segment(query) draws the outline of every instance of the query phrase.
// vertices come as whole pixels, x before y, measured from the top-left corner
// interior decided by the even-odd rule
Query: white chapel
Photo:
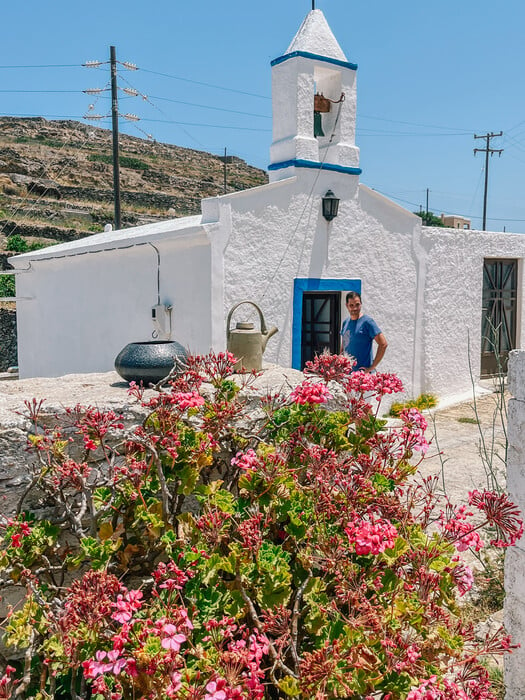
[[[152,338],[152,307],[171,307],[171,328],[160,329],[197,354],[226,348],[226,318],[233,305],[247,298],[260,306],[268,323],[280,329],[268,342],[265,360],[297,369],[323,348],[339,351],[339,329],[346,315],[344,296],[348,290],[361,291],[365,312],[373,316],[388,340],[389,348],[380,368],[399,374],[410,397],[429,391],[443,398],[468,392],[473,379],[492,374],[498,357],[523,344],[524,318],[522,267],[525,254],[525,237],[518,234],[424,227],[420,218],[364,185],[355,138],[357,107],[357,67],[341,48],[320,9],[309,12],[287,50],[272,62],[273,139],[270,148],[269,183],[252,189],[202,200],[201,214],[118,231],[110,231],[14,257],[10,261],[17,270],[19,368],[21,377],[49,376],[110,370],[119,351],[128,343]],[[338,199],[338,213],[322,211]]]

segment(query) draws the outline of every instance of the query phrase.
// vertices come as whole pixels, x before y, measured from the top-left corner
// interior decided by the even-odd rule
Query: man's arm
[[[370,372],[376,369],[377,365],[380,363],[384,356],[388,345],[387,341],[383,333],[378,333],[374,338],[374,340],[377,344],[377,348],[375,356],[372,364],[366,371]]]

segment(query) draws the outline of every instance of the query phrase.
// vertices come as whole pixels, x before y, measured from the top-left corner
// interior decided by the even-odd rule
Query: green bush
[[[26,253],[29,249],[29,245],[25,239],[21,235],[17,234],[13,234],[8,237],[6,241],[6,249],[11,252],[22,253]]]
[[[1,275],[0,278],[0,297],[13,297],[16,295],[15,286],[15,280],[14,276]]]
[[[421,411],[433,408],[437,405],[437,397],[431,394],[423,393],[415,399],[412,399],[405,402],[397,402],[393,403],[388,414],[397,418],[404,409],[416,408]]]
[[[138,170],[147,170],[150,168],[149,164],[135,157],[123,156],[119,156],[119,164],[121,167]],[[88,156],[88,160],[95,162],[100,162],[111,165],[113,163],[113,159],[111,155],[101,154],[92,154]]]
[[[6,241],[6,250],[10,252],[21,253],[29,252],[43,248],[54,243],[28,243],[24,237],[18,234],[11,234]]]

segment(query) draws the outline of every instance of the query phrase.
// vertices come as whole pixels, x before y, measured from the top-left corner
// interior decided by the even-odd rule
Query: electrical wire
[[[418,207],[420,204],[401,198],[375,187],[373,189],[384,196],[394,200],[408,205],[412,207]],[[507,222],[525,222],[525,219],[515,218],[488,217],[488,220],[492,221]],[[464,214],[468,219],[481,220],[482,216],[470,213]],[[450,215],[454,215],[454,212],[444,209],[443,208],[443,213]],[[483,169],[482,174],[483,176]]]
[[[235,89],[195,80],[169,74],[142,68],[138,68],[141,72],[148,73],[181,81],[227,92],[229,92],[263,99],[272,100],[269,96]]]
[[[440,137],[463,136],[472,136],[471,132],[446,133],[448,134],[440,133],[435,133],[423,132],[419,133],[409,132],[392,132],[362,128],[357,127],[357,133],[366,136],[400,136],[423,137]]]
[[[71,143],[71,139],[64,143],[58,151],[54,159],[49,162],[46,166],[44,174],[48,176],[50,167],[56,162],[63,149]],[[10,215],[13,219],[19,212],[24,205],[24,203],[28,201],[30,193],[28,190],[19,205],[13,212],[10,212]],[[42,199],[45,195],[45,190],[30,206],[26,213],[29,214]],[[65,163],[62,169],[54,176],[58,179],[67,166]],[[0,231],[2,235],[10,222],[6,220],[6,222]],[[82,149],[91,137],[88,135],[80,147]],[[12,222],[15,224],[14,232],[18,226],[17,222]],[[10,235],[14,235],[12,231]]]
[[[196,103],[189,102],[158,96],[149,96],[153,99],[156,99],[169,102],[174,103],[190,106],[224,112],[267,119],[272,119],[271,115],[267,115],[228,109],[209,105],[205,105]]]
[[[181,125],[180,126],[181,130],[189,139],[195,143],[204,150],[206,150],[206,146],[200,142],[197,138]],[[162,115],[167,117],[168,115],[157,105],[147,96],[140,92],[139,91],[140,96],[145,100],[156,110]],[[120,76],[131,88],[135,89],[135,86],[130,83],[124,76]],[[138,129],[140,127],[135,127]]]
[[[79,121],[83,119],[83,117],[78,115],[66,115],[44,114],[37,114],[33,113],[29,114],[25,113],[18,113],[14,114],[12,113],[0,113],[0,116],[5,117],[18,118],[18,117],[22,118],[26,117],[31,118],[54,119],[61,120],[77,120]]]
[[[461,131],[466,134],[471,134],[472,132],[463,130],[458,127],[451,127],[433,124],[431,125],[391,119],[382,117],[372,116],[373,115],[358,114],[358,119],[365,118],[380,121],[411,126],[415,126],[421,128],[434,128],[447,130],[454,131]]]
[[[0,65],[0,69],[22,69],[31,68],[31,69],[38,68],[36,69],[43,68],[60,68],[73,67],[78,68],[82,67],[82,64],[44,64],[40,65]]]
[[[82,91],[76,90],[33,90],[11,89],[0,89],[0,93],[12,93],[33,94],[37,93],[42,94],[69,93],[78,93]]]
[[[202,123],[184,122],[173,120],[164,120],[148,118],[143,118],[142,121],[147,122],[162,123],[209,128],[222,129],[257,132],[262,133],[270,133],[272,129],[267,129],[251,127],[241,127],[233,125],[207,124]]]

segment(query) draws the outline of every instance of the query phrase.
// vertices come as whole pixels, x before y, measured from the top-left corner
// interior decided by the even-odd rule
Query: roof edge
[[[271,61],[271,67],[297,57],[301,57],[329,63],[356,71],[358,67],[358,65],[354,63],[317,54],[304,51],[296,51],[283,55]]]

